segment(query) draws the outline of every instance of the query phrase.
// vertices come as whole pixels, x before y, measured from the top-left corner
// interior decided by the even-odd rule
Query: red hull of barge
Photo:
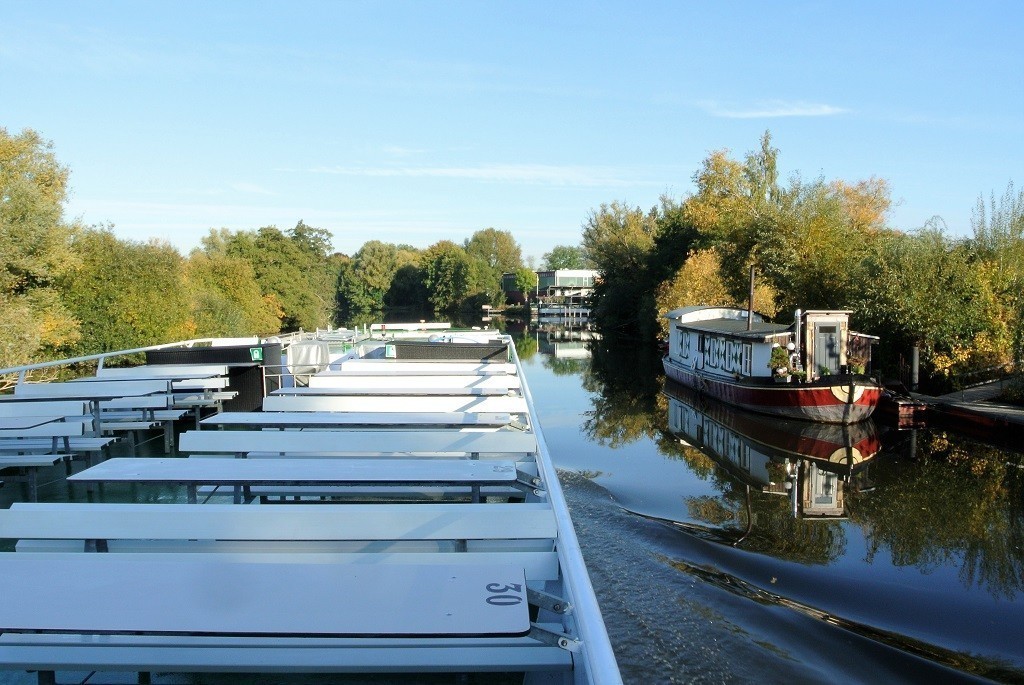
[[[852,424],[868,419],[877,407],[882,394],[882,388],[864,377],[836,376],[837,382],[818,381],[810,383],[774,383],[770,377],[759,383],[731,381],[699,374],[673,363],[665,356],[663,363],[666,375],[674,381],[727,403],[747,410],[790,418],[838,424]]]

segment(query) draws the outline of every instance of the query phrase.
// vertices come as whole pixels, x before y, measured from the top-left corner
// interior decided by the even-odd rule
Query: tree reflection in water
[[[802,458],[792,442],[766,447],[764,436],[739,433],[734,447],[749,456],[751,445],[764,449],[763,471],[756,474],[710,448],[712,440],[682,439],[669,429],[670,399],[664,394],[659,357],[652,351],[605,343],[592,346],[593,360],[583,375],[584,387],[592,393],[592,405],[582,428],[586,437],[599,445],[618,448],[643,438],[654,440],[663,456],[683,461],[695,475],[708,482],[714,493],[687,497],[688,528],[697,525],[711,538],[781,559],[812,564],[830,564],[847,554],[847,535],[858,528],[867,548],[865,563],[872,564],[887,552],[894,567],[912,567],[925,574],[944,567],[957,568],[960,581],[965,587],[978,587],[994,597],[1012,598],[1024,589],[1024,461],[1022,455],[943,431],[889,432],[874,451],[850,438],[864,449],[857,464]],[[813,471],[821,482],[823,500],[831,500],[828,516],[810,512],[807,474]],[[747,430],[746,413],[726,407],[714,413],[718,421],[704,425]],[[741,420],[722,419],[726,412],[741,415]]]
[[[868,542],[868,562],[887,549],[895,565],[913,566],[926,573],[942,566],[959,566],[959,579],[967,586],[976,584],[997,597],[1012,597],[1024,588],[1024,470],[1021,455],[945,432],[922,432],[916,438],[916,449],[905,448],[906,459],[888,462],[887,468],[875,472],[877,489],[868,495],[858,496],[851,505],[851,519],[861,527]]]

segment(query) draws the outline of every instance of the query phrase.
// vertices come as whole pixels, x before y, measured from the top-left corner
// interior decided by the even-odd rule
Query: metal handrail
[[[100,353],[72,358],[42,362],[0,369],[0,376],[18,373],[19,377],[18,384],[23,383],[26,372],[35,370],[93,361],[99,361],[98,368],[102,368],[105,360],[110,357],[119,356],[175,347],[193,347],[198,344],[211,343],[220,338],[202,338],[187,341],[161,344],[131,349]]]
[[[557,524],[558,536],[558,556],[565,571],[565,582],[574,605],[583,650],[587,657],[584,662],[588,665],[588,679],[596,685],[617,685],[622,683],[621,677],[602,614],[588,574],[579,543],[569,514],[568,507],[542,433],[539,420],[522,366],[513,342],[508,338],[510,354],[520,376],[521,389],[528,408],[538,445],[538,463]]]

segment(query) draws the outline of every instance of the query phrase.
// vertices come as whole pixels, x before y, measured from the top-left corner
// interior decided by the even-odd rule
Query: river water
[[[549,342],[538,333],[518,345],[553,460],[562,471],[566,495],[624,679],[633,683],[954,682],[981,679],[1024,683],[1024,459],[1021,454],[938,429],[899,431],[870,421],[847,429],[762,418],[690,396],[680,386],[665,386],[657,356],[629,348],[610,350],[598,343]]]

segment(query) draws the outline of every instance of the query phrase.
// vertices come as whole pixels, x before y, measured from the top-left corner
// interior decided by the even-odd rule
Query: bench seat
[[[462,412],[398,413],[387,414],[376,412],[223,412],[201,420],[201,426],[277,427],[318,427],[322,428],[362,426],[413,426],[420,427],[479,426],[496,427],[509,425],[512,421],[512,415],[508,413],[485,412],[475,413]]]
[[[496,375],[516,375],[516,368],[513,363],[501,362],[462,362],[422,360],[418,361],[401,361],[382,359],[361,359],[346,359],[331,365],[331,372],[340,372],[347,375],[384,376],[457,375],[475,375],[479,376]]]
[[[119,397],[140,396],[170,392],[170,380],[92,380],[80,379],[75,381],[46,383],[20,383],[14,387],[14,398],[78,399],[89,400],[107,400]]]
[[[0,513],[0,537],[10,539],[62,539],[85,540],[139,539],[168,540],[458,540],[481,539],[553,539],[557,536],[554,516],[547,504],[459,503],[425,504],[326,504],[322,505],[284,504],[241,506],[230,504],[124,504],[102,503],[16,503]]]
[[[101,451],[109,445],[118,439],[114,437],[71,437],[66,440],[58,440],[57,449],[54,448],[53,439],[41,438],[11,439],[0,439],[0,454],[24,453],[38,453],[42,451],[57,451],[62,448],[72,454],[80,452],[96,452]]]
[[[228,365],[206,364],[156,364],[130,367],[105,367],[97,370],[96,377],[104,379],[165,379],[176,380],[225,376],[229,375],[229,369]]]
[[[5,632],[48,631],[67,633],[192,633],[238,635],[347,636],[524,636],[530,631],[524,569],[502,565],[332,565],[293,561],[250,564],[210,555],[191,555],[172,564],[151,555],[107,554],[63,554],[58,567],[65,578],[90,578],[87,588],[73,583],[53,583],[40,595],[38,581],[55,571],[53,555],[0,554],[0,577],[4,578],[5,600],[0,605],[0,624]],[[502,601],[487,601],[496,595]]]
[[[483,388],[503,390],[518,389],[522,386],[518,375],[490,375],[486,376],[468,375],[397,376],[378,376],[370,377],[330,371],[310,376],[308,383],[309,388],[335,389],[356,388],[374,388],[382,390],[393,388],[449,389],[474,388]]]
[[[91,410],[89,402],[78,400],[43,400],[17,399],[10,397],[1,397],[0,402],[0,417],[62,416],[81,416],[89,414]]]
[[[173,484],[188,486],[188,502],[197,502],[197,488],[201,485],[231,486],[236,501],[251,498],[251,486],[308,486],[374,484],[383,486],[396,485],[406,486],[415,485],[513,486],[531,491],[536,485],[526,475],[520,479],[515,463],[510,461],[385,459],[243,459],[118,458],[106,461],[68,477],[69,481],[93,483],[114,482]]]
[[[263,411],[374,412],[399,413],[427,411],[432,412],[490,412],[524,414],[528,411],[525,399],[521,397],[499,396],[378,396],[322,396],[272,395],[263,399]]]
[[[518,389],[495,387],[441,387],[419,386],[376,386],[364,381],[365,384],[342,387],[308,386],[291,387],[274,390],[271,395],[343,397],[348,396],[401,397],[405,396],[420,397],[487,397],[517,395]]]
[[[514,454],[532,454],[537,452],[536,437],[531,433],[503,429],[465,430],[441,429],[428,431],[400,430],[349,430],[231,431],[186,431],[179,436],[179,450],[190,453],[218,453],[241,454],[256,452],[278,452],[284,454],[328,453],[362,455],[405,453],[437,453],[460,454],[487,453]]]

